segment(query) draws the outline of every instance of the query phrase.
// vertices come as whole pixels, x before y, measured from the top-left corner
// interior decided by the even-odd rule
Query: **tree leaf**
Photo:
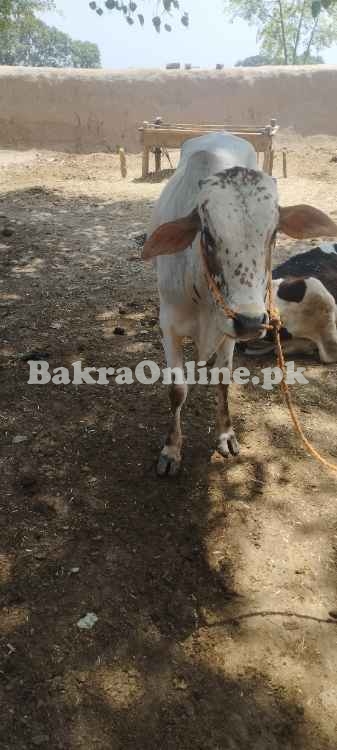
[[[181,19],[181,23],[186,27],[190,26],[189,25],[189,17],[188,13],[184,13]]]
[[[172,29],[171,25],[167,24],[165,24],[164,27],[167,32],[171,32],[172,30]]]
[[[157,32],[160,33],[161,25],[161,20],[159,16],[155,16],[154,18],[153,16],[152,22]]]
[[[163,4],[165,11],[170,12],[172,4],[172,0],[163,0]]]
[[[138,14],[138,19],[141,26],[144,26],[144,16],[142,14]]]
[[[96,7],[96,2],[93,0],[90,3],[89,1],[89,6],[92,10],[96,10],[97,6]]]
[[[116,5],[116,4],[115,0],[106,0],[105,4],[107,8],[107,9],[111,10],[115,9]]]

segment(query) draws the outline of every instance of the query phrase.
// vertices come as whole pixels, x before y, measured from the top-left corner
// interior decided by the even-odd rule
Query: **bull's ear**
[[[293,205],[295,206],[280,207],[279,230],[296,239],[302,239],[320,237],[331,237],[337,235],[337,226],[325,213],[320,210],[308,205]]]
[[[191,245],[197,234],[201,229],[201,223],[198,211],[196,208],[186,217],[170,222],[163,224],[157,228],[147,240],[144,245],[142,256],[145,261],[160,255],[170,255],[184,250]]]

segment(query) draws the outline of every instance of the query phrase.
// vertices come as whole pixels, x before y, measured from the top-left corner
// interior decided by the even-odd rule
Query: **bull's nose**
[[[250,316],[238,313],[237,313],[234,319],[234,327],[237,338],[245,340],[259,336],[264,332],[263,326],[267,323],[268,317],[266,313],[264,313],[258,316]]]

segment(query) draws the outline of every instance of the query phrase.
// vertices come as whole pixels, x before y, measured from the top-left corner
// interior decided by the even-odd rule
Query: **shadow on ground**
[[[0,626],[0,733],[2,750],[85,750],[170,749],[231,750],[287,750],[331,747],[310,722],[296,698],[271,681],[264,672],[243,666],[235,674],[222,642],[222,666],[217,666],[217,641],[209,622],[229,618],[223,626],[226,642],[240,641],[242,622],[232,616],[234,604],[246,605],[236,586],[233,556],[228,552],[218,567],[210,565],[206,538],[227,529],[227,499],[236,500],[237,483],[224,475],[224,465],[211,464],[210,395],[193,389],[186,416],[189,424],[184,468],[175,482],[157,480],[153,465],[167,422],[166,392],[162,386],[119,386],[27,385],[28,366],[20,354],[43,349],[52,367],[67,366],[78,360],[85,366],[128,366],[133,369],[140,358],[161,357],[153,272],[141,264],[128,235],[143,225],[151,207],[146,202],[101,203],[79,197],[73,200],[40,189],[8,194],[2,198],[2,209],[14,232],[2,242],[3,265],[1,306],[3,342],[1,363],[3,436],[0,573],[1,595]],[[253,455],[246,465],[252,477],[246,497],[253,506],[267,483],[266,461]],[[90,632],[80,632],[76,622],[88,612],[94,612],[99,620]],[[211,482],[219,488],[219,508],[211,508],[209,490]]]

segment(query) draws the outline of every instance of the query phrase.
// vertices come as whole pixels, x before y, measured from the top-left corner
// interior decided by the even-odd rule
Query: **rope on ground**
[[[282,325],[278,310],[274,307],[273,300],[272,277],[271,269],[269,269],[268,284],[269,309],[270,315],[270,324],[268,328],[273,329],[277,354],[277,366],[281,369],[282,373],[281,387],[295,431],[299,436],[304,446],[309,454],[324,467],[336,473],[337,473],[337,465],[325,459],[306,437],[301,424],[295,410],[291,395],[286,379],[286,366],[280,336],[280,330]]]
[[[323,457],[306,437],[304,433],[298,417],[295,411],[292,399],[288,385],[286,381],[286,369],[280,337],[279,328],[275,326],[274,328],[275,344],[276,342],[278,366],[282,371],[281,391],[282,390],[294,427],[302,442],[309,454],[326,468],[337,473],[337,465],[329,461]]]

